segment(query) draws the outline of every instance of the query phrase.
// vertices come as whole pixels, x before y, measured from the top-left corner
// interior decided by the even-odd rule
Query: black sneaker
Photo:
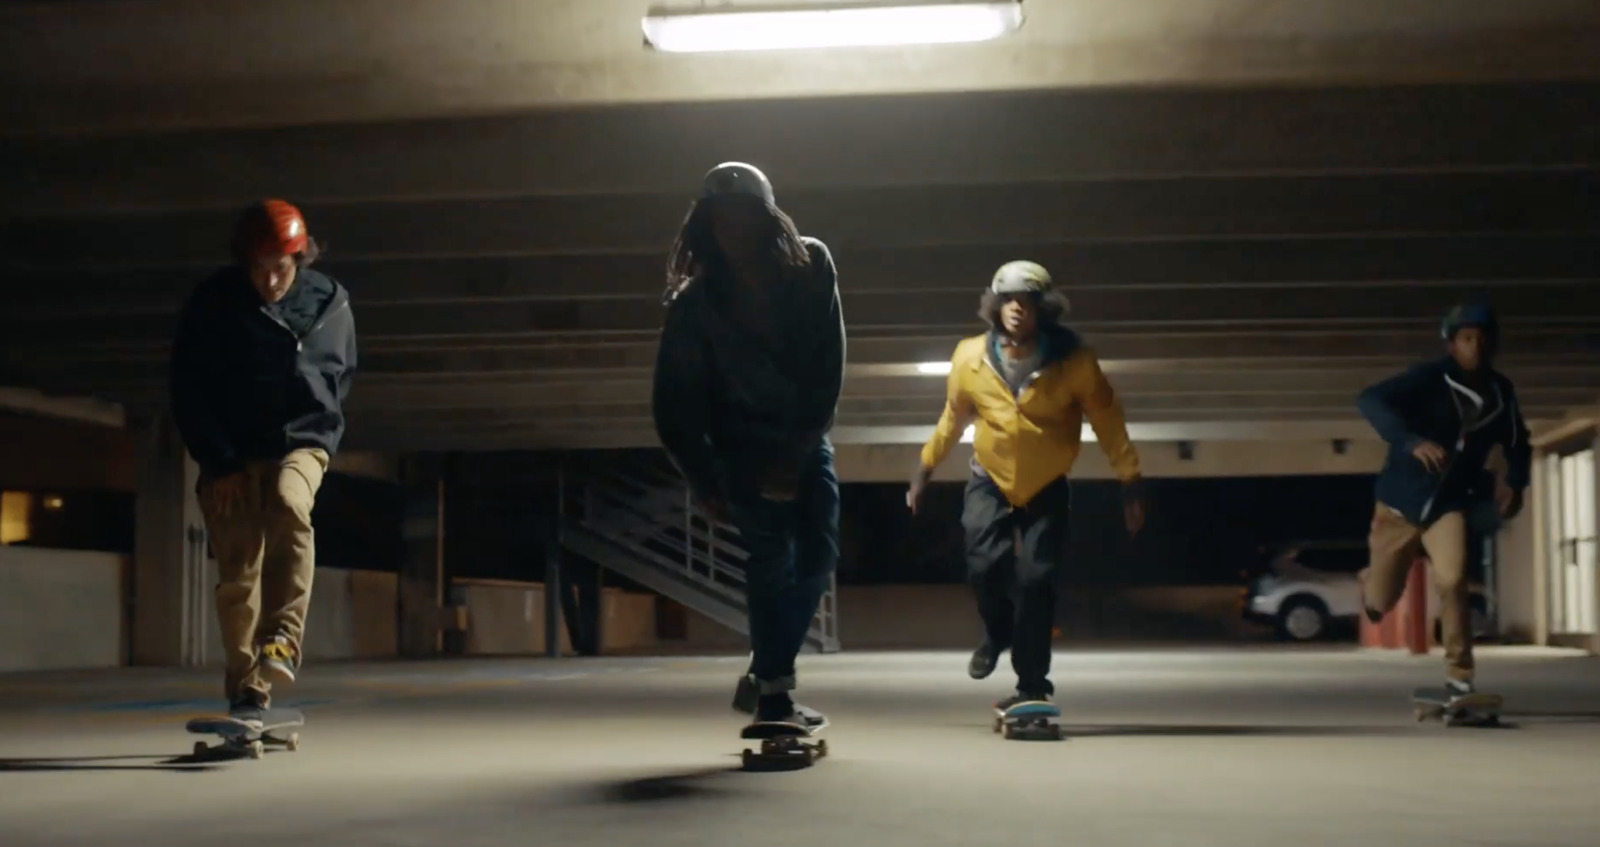
[[[756,722],[777,722],[798,724],[814,730],[826,726],[829,722],[824,714],[816,710],[794,702],[787,693],[760,697],[755,716]]]
[[[1025,693],[1020,691],[995,703],[994,708],[999,711],[1006,711],[1024,702],[1052,702],[1049,694],[1041,694]]]
[[[968,673],[971,678],[977,680],[985,679],[993,673],[997,666],[1001,650],[985,641],[972,655],[969,661]]]
[[[256,691],[249,689],[245,689],[229,703],[229,717],[235,720],[260,725],[263,721],[268,705],[266,696]]]
[[[754,714],[757,710],[759,698],[759,690],[755,678],[752,674],[746,673],[739,678],[731,705],[734,711],[746,714]]]

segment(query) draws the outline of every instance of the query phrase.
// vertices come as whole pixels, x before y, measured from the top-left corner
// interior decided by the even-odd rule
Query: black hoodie
[[[781,293],[777,345],[767,345],[724,313],[705,280],[697,280],[670,300],[658,350],[652,403],[658,436],[699,498],[725,495],[718,481],[718,466],[754,479],[796,478],[803,459],[820,444],[832,425],[842,385],[846,342],[834,263],[827,248],[817,239],[805,238],[811,256],[812,278]]]
[[[337,452],[346,425],[343,407],[357,364],[356,334],[347,291],[329,276],[303,268],[282,302],[264,305],[241,266],[224,268],[196,288],[181,312],[172,354],[171,399],[176,424],[187,448],[206,475],[213,478],[241,470],[247,461],[281,458],[297,448],[321,448],[331,456]]]
[[[1482,393],[1472,390],[1454,359],[1448,356],[1419,365],[1364,390],[1357,400],[1358,409],[1389,446],[1388,456],[1374,487],[1377,500],[1399,511],[1411,523],[1426,526],[1446,512],[1468,509],[1489,498],[1483,469],[1492,446],[1502,445],[1507,463],[1507,485],[1520,493],[1529,483],[1531,467],[1529,436],[1511,381],[1497,372],[1488,370]],[[1448,453],[1446,465],[1438,474],[1429,470],[1411,453],[1423,441],[1433,441]]]

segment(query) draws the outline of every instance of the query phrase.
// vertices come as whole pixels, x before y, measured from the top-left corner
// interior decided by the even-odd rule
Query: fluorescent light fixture
[[[867,2],[724,5],[671,9],[657,6],[642,19],[646,43],[663,52],[687,53],[976,42],[1001,38],[1023,24],[1022,0],[995,2],[955,2],[948,0]]]
[[[919,374],[928,375],[948,375],[952,369],[952,363],[948,361],[941,362],[925,362],[916,364],[916,369]]]

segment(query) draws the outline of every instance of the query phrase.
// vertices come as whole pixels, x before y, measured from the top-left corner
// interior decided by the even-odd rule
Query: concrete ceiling
[[[92,394],[147,408],[161,401],[165,348],[178,302],[222,255],[232,208],[267,193],[297,200],[329,249],[326,266],[354,292],[365,370],[352,401],[351,444],[388,449],[644,445],[653,443],[647,399],[665,251],[703,169],[732,157],[764,166],[804,231],[829,241],[840,265],[853,362],[840,417],[840,439],[872,442],[917,439],[939,411],[942,379],[916,374],[914,363],[946,359],[958,336],[976,331],[976,298],[993,267],[1015,257],[1038,259],[1069,285],[1077,323],[1105,357],[1141,438],[1365,436],[1350,404],[1361,385],[1432,350],[1435,315],[1464,294],[1490,294],[1506,316],[1510,369],[1530,417],[1554,418],[1600,394],[1600,49],[1600,4],[1589,2],[1030,2],[1024,37],[993,45],[752,57],[662,57],[639,47],[639,3],[613,2],[150,2],[19,3],[0,7],[0,65],[24,117],[0,130],[7,309],[0,310],[0,385]]]

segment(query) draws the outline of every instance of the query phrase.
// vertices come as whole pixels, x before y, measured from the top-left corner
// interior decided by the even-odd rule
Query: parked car
[[[1242,612],[1247,619],[1273,626],[1281,639],[1300,643],[1326,639],[1336,628],[1357,625],[1363,612],[1357,573],[1367,565],[1368,552],[1364,541],[1326,541],[1290,544],[1271,552],[1266,561],[1251,572],[1247,570]],[[1470,585],[1474,639],[1488,635],[1487,599],[1480,583]],[[1430,587],[1428,612],[1433,621],[1433,639],[1439,639],[1438,602]]]

